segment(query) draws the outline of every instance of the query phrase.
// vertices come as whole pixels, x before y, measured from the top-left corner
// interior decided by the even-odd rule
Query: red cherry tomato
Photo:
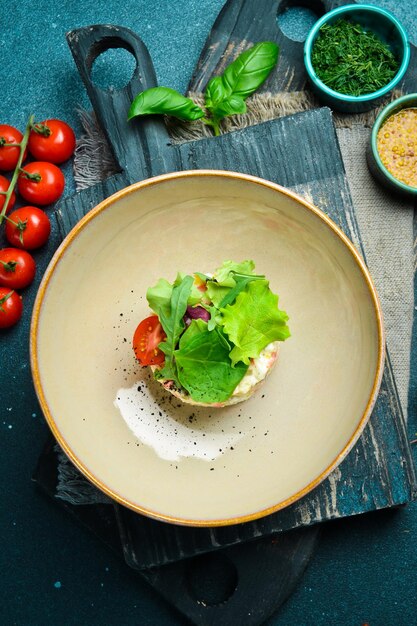
[[[37,159],[41,161],[46,161],[57,164],[62,163],[70,158],[75,150],[76,140],[75,135],[72,129],[66,122],[55,119],[50,119],[43,122],[35,124],[29,136],[28,147],[31,154]]]
[[[23,137],[22,133],[14,127],[7,125],[0,125],[0,171],[10,171],[15,169],[20,155],[20,147],[11,147],[2,144],[7,144],[12,143],[14,144],[22,142]],[[26,158],[27,151],[23,157]]]
[[[22,315],[23,309],[22,300],[18,293],[6,287],[0,287],[0,329],[11,327],[19,321]]]
[[[10,184],[9,180],[4,176],[0,174],[0,192],[7,192]],[[15,203],[16,197],[14,190],[10,197],[7,209],[5,210],[7,215],[12,209]],[[0,194],[0,214],[4,206],[5,200],[5,196],[2,194]]]
[[[13,289],[22,289],[28,286],[33,280],[35,276],[36,266],[34,259],[28,252],[14,248],[5,248],[0,250],[0,285]]]
[[[65,179],[63,174],[57,166],[51,163],[40,161],[28,163],[25,167],[24,170],[19,176],[18,181],[18,191],[26,201],[41,205],[48,205],[56,201],[62,195],[65,184]]]
[[[19,208],[9,215],[9,219],[6,221],[5,232],[6,237],[10,244],[18,248],[30,250],[38,248],[45,244],[48,239],[51,229],[50,221],[46,213],[37,207],[29,206]]]
[[[142,366],[155,365],[159,365],[163,363],[165,359],[165,354],[157,347],[166,337],[157,315],[153,315],[143,320],[138,326],[134,334],[133,341],[133,348],[136,358]]]

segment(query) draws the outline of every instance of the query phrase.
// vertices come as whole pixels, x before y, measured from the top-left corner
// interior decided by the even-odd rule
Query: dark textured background
[[[35,489],[30,478],[47,432],[31,386],[20,384],[27,379],[28,353],[23,361],[17,346],[27,346],[30,311],[37,284],[26,292],[24,321],[11,331],[0,336],[0,363],[2,382],[2,396],[0,406],[0,475],[3,481],[0,514],[0,569],[1,575],[0,624],[21,626],[102,625],[185,625],[186,621],[168,606],[136,575],[99,542]],[[178,0],[174,3],[167,0],[109,0],[105,3],[41,0],[34,4],[25,2],[0,2],[1,98],[1,123],[9,123],[23,129],[29,113],[34,112],[37,118],[62,117],[80,131],[76,110],[89,104],[64,37],[65,31],[94,23],[116,23],[132,28],[142,37],[152,56],[160,83],[184,91],[208,33],[222,5],[223,0]],[[269,621],[269,626],[358,625],[368,622],[372,626],[416,624],[417,503],[403,508],[327,524],[318,550],[297,590],[278,614]],[[414,0],[379,0],[372,3],[392,10],[405,25],[413,43],[417,45],[417,8]],[[122,52],[112,52],[115,74],[111,75],[101,58],[94,69],[95,80],[115,84],[129,77],[129,57]],[[289,16],[283,26],[297,34],[302,26],[297,15],[293,20]],[[417,416],[410,415],[410,440],[417,430]],[[72,190],[71,174],[67,165],[67,194]],[[49,245],[51,252],[54,246],[54,233]],[[44,267],[39,263],[38,281]]]

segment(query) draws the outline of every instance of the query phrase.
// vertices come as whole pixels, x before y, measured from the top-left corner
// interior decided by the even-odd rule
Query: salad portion
[[[142,366],[151,366],[155,377],[172,393],[185,402],[213,406],[222,406],[243,400],[249,397],[269,372],[277,357],[279,343],[290,336],[287,314],[278,308],[278,296],[272,292],[265,276],[254,273],[255,267],[253,260],[246,260],[240,263],[226,261],[212,274],[196,273],[192,276],[179,273],[172,284],[163,278],[147,290],[146,297],[153,314],[140,323],[134,334],[133,347],[137,359]]]

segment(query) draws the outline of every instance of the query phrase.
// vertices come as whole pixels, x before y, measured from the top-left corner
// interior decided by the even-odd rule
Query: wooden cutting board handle
[[[303,56],[304,42],[295,41],[286,36],[279,27],[277,20],[279,14],[295,6],[308,8],[319,17],[339,5],[354,3],[355,0],[262,0],[228,0],[219,14],[207,39],[188,87],[189,91],[203,91],[209,79],[214,75],[221,74],[227,65],[235,59],[237,55],[256,43],[263,41],[274,41],[280,48],[279,62],[276,69],[258,91],[276,93],[302,90],[305,86],[307,77],[304,67]]]
[[[69,46],[101,127],[105,133],[117,163],[122,171],[126,173],[128,179],[132,182],[142,179],[144,172],[150,175],[174,170],[173,155],[170,149],[170,141],[162,116],[146,116],[139,120],[127,121],[128,110],[134,97],[143,90],[157,86],[157,79],[149,52],[139,36],[127,28],[113,25],[100,24],[81,28],[71,31],[66,35]],[[123,48],[132,54],[136,61],[136,67],[128,84],[120,89],[102,89],[93,82],[91,72],[93,64],[97,57],[111,48]]]

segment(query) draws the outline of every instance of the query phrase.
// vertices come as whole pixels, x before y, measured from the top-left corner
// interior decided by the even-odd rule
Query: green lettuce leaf
[[[159,347],[165,354],[165,363],[163,369],[159,371],[158,377],[173,380],[178,384],[174,354],[179,338],[185,327],[183,319],[192,287],[193,281],[193,276],[184,276],[180,283],[172,288],[172,294],[169,306],[169,310],[164,301],[156,312],[166,335],[165,341],[160,343]]]
[[[208,325],[204,320],[200,319],[195,319],[191,321],[189,326],[180,339],[179,347],[180,349],[189,342],[195,336],[203,333],[207,331]],[[185,340],[183,339],[185,335]]]
[[[148,288],[146,295],[149,306],[157,315],[162,311],[167,315],[170,315],[171,305],[171,300],[174,287],[179,286],[185,277],[187,275],[179,272],[173,284],[162,278],[158,280],[155,286]],[[187,304],[193,306],[199,303],[202,297],[202,294],[197,287],[193,282]]]
[[[173,285],[166,280],[162,278],[160,278],[154,287],[148,288],[146,295],[150,309],[160,317],[161,312],[167,316],[170,314],[170,306],[173,288]]]
[[[291,335],[287,323],[288,317],[285,311],[278,310],[278,296],[271,292],[268,280],[255,280],[247,284],[244,291],[240,292],[233,304],[221,309],[222,316],[221,322],[229,340],[234,344],[230,357],[233,365],[239,362],[247,364],[251,358],[257,358],[262,350],[270,343],[278,340],[283,341]]]
[[[233,287],[235,283],[234,284],[233,276],[229,276],[231,272],[235,272],[239,274],[252,275],[255,265],[252,260],[246,260],[240,263],[235,262],[230,260],[228,260],[223,262],[223,263],[220,267],[216,269],[213,276],[220,285],[226,286]]]
[[[237,284],[236,279],[236,275],[251,276],[255,266],[253,260],[246,260],[240,263],[229,260],[227,260],[215,271],[212,279],[207,280],[207,293],[213,305],[218,308],[232,302],[228,297],[230,290],[236,288]],[[240,289],[233,293],[235,297]],[[223,304],[223,302],[227,297],[227,301]]]
[[[206,284],[207,288],[206,292],[210,301],[217,309],[223,300],[232,288],[230,286],[226,286],[220,285],[216,282],[212,280],[208,280]]]
[[[233,367],[229,356],[230,345],[219,329],[208,331],[206,323],[201,320],[193,320],[189,327],[184,333],[180,340],[179,349],[175,351],[174,355],[177,366],[178,379],[182,387],[186,389],[193,400],[197,402],[214,403],[227,401],[247,371],[248,366],[240,363]]]

